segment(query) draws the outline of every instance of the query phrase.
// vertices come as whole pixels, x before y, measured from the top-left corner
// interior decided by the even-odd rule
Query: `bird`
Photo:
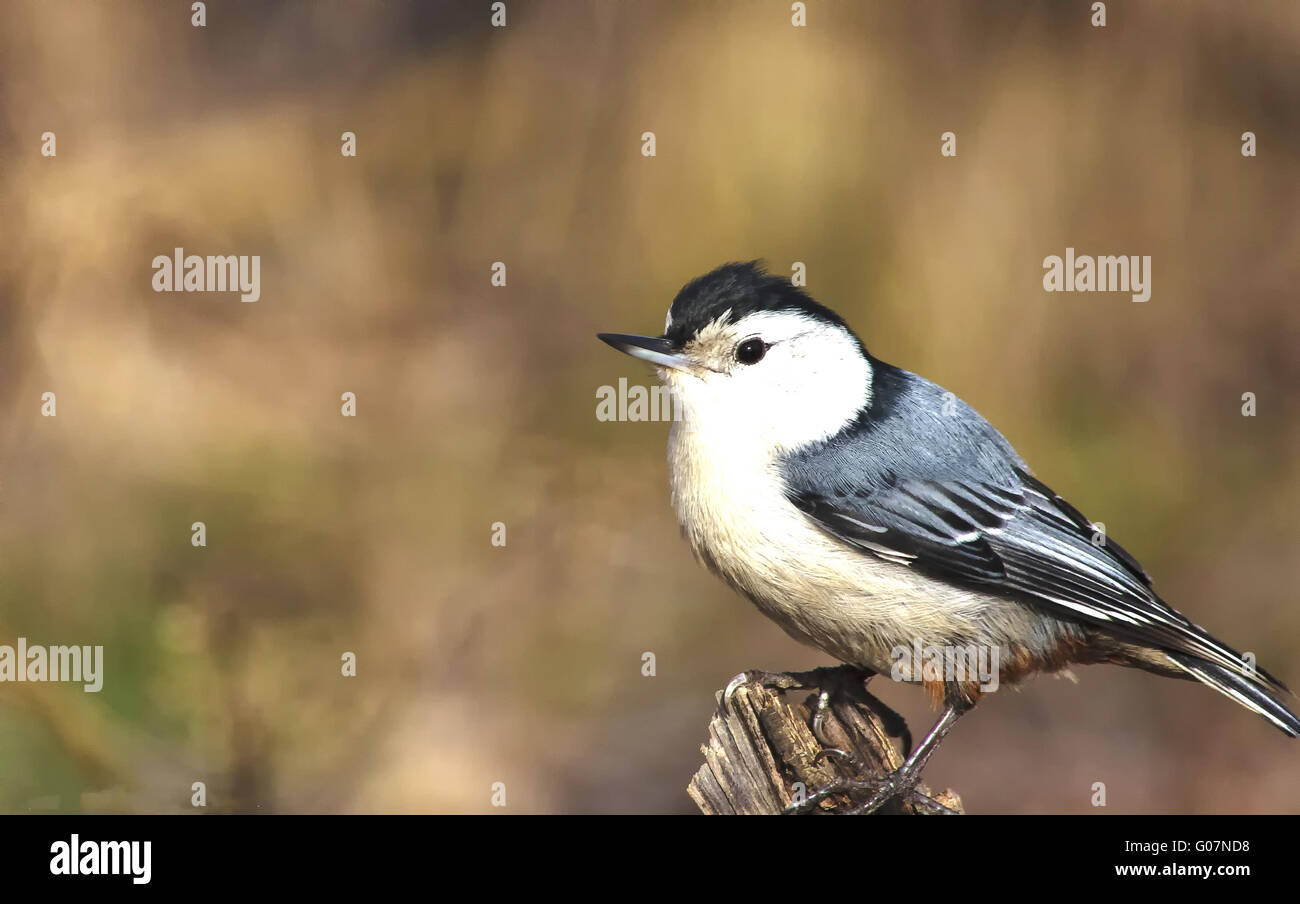
[[[603,343],[654,366],[680,412],[670,426],[668,445],[671,500],[683,534],[699,561],[795,639],[820,650],[863,675],[894,674],[902,649],[982,649],[996,656],[999,684],[1015,684],[1036,673],[1061,673],[1074,664],[1110,663],[1204,683],[1263,717],[1291,738],[1300,734],[1300,720],[1283,700],[1291,693],[1281,682],[1162,601],[1141,563],[1035,475],[1008,441],[971,406],[935,383],[874,356],[843,318],[793,282],[751,261],[725,264],[687,283],[671,302],[662,336],[597,333]],[[921,743],[887,779],[869,782],[871,793],[856,811],[872,812],[916,786],[921,770],[956,722],[977,704],[986,688],[973,674],[915,670],[941,714]],[[797,673],[752,673],[756,679],[783,687],[805,686]]]

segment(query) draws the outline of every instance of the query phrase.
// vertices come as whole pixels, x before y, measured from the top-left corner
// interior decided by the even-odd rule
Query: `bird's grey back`
[[[994,486],[1019,487],[1017,472],[1028,468],[1005,438],[975,410],[947,390],[919,376],[873,359],[872,404],[859,420],[825,442],[787,455],[781,466],[788,485],[797,490],[832,496],[844,494],[867,495],[901,480],[943,480],[953,476],[975,477]]]

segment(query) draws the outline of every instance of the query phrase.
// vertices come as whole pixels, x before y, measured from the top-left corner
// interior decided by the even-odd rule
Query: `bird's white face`
[[[680,403],[684,422],[679,429],[705,432],[712,437],[726,437],[728,446],[747,446],[750,451],[775,456],[827,438],[855,420],[870,399],[872,370],[857,341],[847,330],[790,310],[753,313],[734,323],[725,323],[725,316],[704,327],[678,352],[672,365],[659,362],[658,373]]]

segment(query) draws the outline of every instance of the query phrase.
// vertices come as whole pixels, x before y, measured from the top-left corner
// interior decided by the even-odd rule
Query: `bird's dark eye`
[[[767,344],[760,338],[750,338],[739,344],[736,349],[736,360],[743,364],[750,365],[757,363],[763,358],[768,348]]]

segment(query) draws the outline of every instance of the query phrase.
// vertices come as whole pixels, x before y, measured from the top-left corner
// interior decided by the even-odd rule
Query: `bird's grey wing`
[[[897,479],[870,490],[788,485],[790,501],[836,538],[874,556],[920,570],[957,585],[1026,599],[1058,618],[1087,624],[1112,636],[1147,647],[1183,652],[1240,671],[1242,658],[1160,600],[1151,589],[1149,578],[1134,558],[1107,538],[1094,545],[1094,525],[1044,485],[1017,468],[1015,481]],[[1259,679],[1277,683],[1261,671]]]

